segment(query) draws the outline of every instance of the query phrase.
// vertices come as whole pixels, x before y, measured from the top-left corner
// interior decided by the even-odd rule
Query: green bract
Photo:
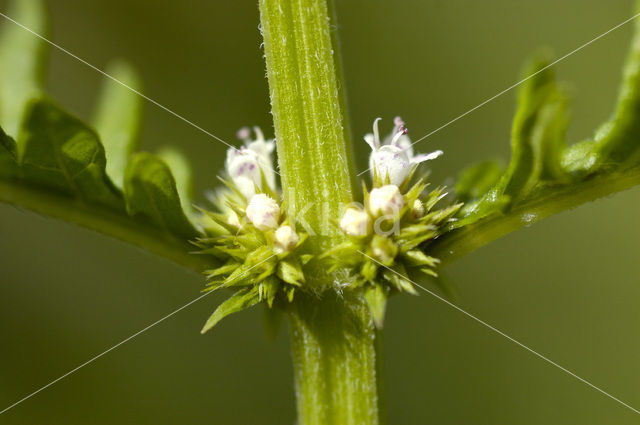
[[[204,272],[208,278],[207,291],[223,288],[229,288],[235,291],[234,295],[218,307],[202,329],[202,333],[208,331],[227,315],[244,309],[263,301],[271,308],[275,303],[292,302],[296,290],[310,290],[304,287],[305,277],[302,267],[313,257],[300,251],[307,237],[307,233],[296,231],[294,223],[287,215],[286,208],[281,208],[282,213],[279,218],[277,228],[266,230],[259,230],[247,217],[248,202],[232,182],[223,180],[227,187],[218,190],[214,199],[218,208],[218,212],[203,211],[205,216],[203,220],[206,236],[198,238],[195,244],[200,250],[200,254],[212,255],[223,264],[219,267]],[[278,243],[277,231],[286,227],[292,229],[298,237],[293,246],[283,247]],[[263,188],[267,189],[266,195],[275,200],[281,198],[263,181]]]

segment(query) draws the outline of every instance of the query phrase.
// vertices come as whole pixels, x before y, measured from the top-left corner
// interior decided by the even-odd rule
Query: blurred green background
[[[367,148],[361,138],[377,115],[389,126],[394,115],[402,114],[416,139],[516,82],[523,59],[540,46],[549,46],[560,56],[632,16],[632,1],[566,0],[337,0],[337,6],[351,121],[360,171],[366,166]],[[503,238],[453,264],[445,271],[459,287],[463,308],[637,408],[640,404],[640,263],[639,188],[564,213]],[[0,410],[198,296],[204,279],[127,245],[80,228],[0,204]],[[198,329],[225,294],[215,294],[194,305],[0,416],[0,424],[293,424],[295,420],[292,374],[286,326],[274,343],[265,336],[260,309],[228,318],[213,332],[201,337]],[[636,414],[426,294],[397,297],[391,301],[384,336],[385,383],[390,424],[639,424]],[[133,62],[144,78],[146,94],[224,139],[232,141],[239,126],[257,124],[272,134],[256,1],[50,0],[53,41],[100,68],[118,56]],[[575,95],[571,142],[587,137],[612,109],[632,25],[627,25],[557,65],[559,77],[572,83]],[[419,144],[419,150],[444,149],[445,157],[431,164],[435,183],[450,181],[465,164],[489,157],[508,158],[508,140],[515,93],[508,93]],[[222,168],[226,147],[148,103],[145,116],[143,148],[151,151],[168,144],[181,147],[193,163],[198,195],[215,184],[215,175]],[[71,57],[53,49],[48,84],[52,97],[82,118],[90,118],[103,77]]]

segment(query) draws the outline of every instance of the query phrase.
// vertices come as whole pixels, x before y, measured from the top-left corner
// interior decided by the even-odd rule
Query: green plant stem
[[[368,307],[358,299],[346,300],[332,294],[326,296],[320,303],[315,296],[301,297],[295,302],[289,314],[299,421],[300,425],[354,424],[380,424],[379,391],[377,380],[380,371],[376,345],[372,343],[377,339],[376,331],[371,321]]]
[[[297,212],[296,219],[307,224],[315,234],[325,236],[315,240],[327,244],[341,236],[337,228],[330,222],[329,217],[339,217],[341,204],[352,201],[349,150],[345,141],[344,119],[341,110],[340,92],[338,88],[326,0],[261,0],[260,5],[265,54],[281,176],[286,203]]]
[[[578,183],[565,186],[544,188],[506,213],[491,215],[472,224],[445,234],[429,248],[429,252],[440,259],[444,263],[450,263],[500,237],[526,226],[530,226],[536,222],[551,215],[564,211],[640,184],[640,166],[621,172],[599,174]]]
[[[350,152],[346,142],[341,94],[339,89],[326,0],[259,0],[261,20],[276,139],[285,201],[291,216],[311,234],[307,248],[313,254],[318,254],[344,239],[330,219],[340,217],[342,205],[352,200]],[[369,312],[361,299],[344,299],[336,295],[333,286],[336,276],[328,274],[319,264],[314,268],[312,263],[310,276],[306,284],[317,292],[323,292],[322,299],[312,295],[297,295],[289,312],[299,420],[300,425],[362,425],[379,424],[376,336]]]
[[[187,268],[200,272],[212,266],[211,261],[205,256],[194,255],[190,253],[195,248],[183,240],[171,237],[155,228],[133,220],[129,217],[118,213],[102,206],[93,206],[65,195],[49,190],[43,190],[13,182],[0,180],[0,202],[6,203],[30,210],[36,213],[70,222],[131,244],[172,261]]]

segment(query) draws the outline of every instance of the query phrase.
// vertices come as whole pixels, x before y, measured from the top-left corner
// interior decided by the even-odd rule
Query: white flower
[[[274,234],[275,250],[279,253],[289,251],[297,245],[299,241],[299,237],[292,227],[287,225],[285,225],[278,228]]]
[[[347,208],[340,222],[340,227],[342,231],[348,235],[356,237],[365,236],[369,233],[369,215],[365,211],[354,208]]]
[[[246,209],[246,213],[247,217],[256,228],[263,231],[274,230],[278,227],[278,223],[280,216],[280,208],[277,202],[265,194],[257,194],[252,196]]]
[[[273,166],[272,153],[275,147],[275,140],[265,140],[263,133],[258,127],[253,127],[256,135],[256,140],[250,140],[251,131],[247,128],[243,128],[238,131],[237,136],[246,144],[239,149],[231,148],[227,149],[227,156],[225,165],[227,173],[243,195],[248,199],[256,193],[256,188],[262,190],[262,174],[264,174],[266,182],[271,189],[275,189],[275,171]]]
[[[396,185],[400,185],[406,180],[414,166],[422,162],[439,157],[443,152],[439,150],[428,154],[414,155],[411,141],[407,135],[408,131],[400,117],[396,117],[394,121],[395,126],[392,132],[381,143],[379,134],[378,121],[382,118],[378,118],[374,121],[373,128],[373,133],[365,135],[364,139],[368,143],[372,150],[369,161],[369,165],[372,177],[374,173],[384,182],[389,178],[389,183]]]
[[[376,216],[381,215],[397,215],[404,206],[407,203],[397,185],[386,185],[379,188],[373,188],[369,195],[369,209],[372,214]]]

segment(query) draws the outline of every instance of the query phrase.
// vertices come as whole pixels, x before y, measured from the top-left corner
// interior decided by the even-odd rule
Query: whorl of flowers
[[[442,187],[426,193],[427,186],[422,179],[406,190],[417,165],[425,161],[438,157],[442,152],[436,151],[426,155],[414,155],[403,121],[398,117],[392,132],[381,145],[378,130],[378,118],[374,123],[374,133],[366,136],[365,140],[372,148],[370,160],[375,188],[368,190],[365,185],[363,206],[348,206],[339,222],[340,228],[349,239],[321,256],[332,260],[332,270],[345,268],[351,271],[351,289],[361,288],[377,326],[382,326],[387,298],[393,293],[400,292],[417,293],[409,278],[410,271],[437,277],[436,270],[439,260],[425,253],[424,247],[440,233],[445,225],[451,221],[462,205],[455,204],[438,208],[446,193]]]
[[[439,207],[446,192],[441,187],[426,193],[427,184],[420,179],[410,187],[410,182],[419,164],[443,154],[440,150],[424,155],[415,155],[403,121],[397,116],[393,131],[381,142],[378,131],[378,119],[374,121],[373,132],[364,137],[372,150],[370,160],[374,185],[369,191],[365,185],[363,205],[348,205],[341,218],[335,220],[348,240],[326,251],[316,260],[328,264],[329,271],[342,270],[347,279],[336,284],[335,290],[360,292],[369,305],[375,325],[382,326],[387,297],[396,292],[416,293],[408,273],[415,271],[434,276],[439,260],[425,253],[425,246],[439,235],[460,208],[461,204]],[[229,287],[236,293],[219,306],[206,323],[203,332],[209,330],[227,315],[264,301],[269,307],[292,301],[296,291],[311,289],[306,285],[305,265],[313,258],[301,248],[308,235],[296,228],[294,217],[289,217],[281,201],[282,197],[277,187],[272,155],[275,145],[274,140],[266,140],[259,128],[255,128],[255,141],[247,127],[237,132],[244,145],[239,149],[228,149],[225,167],[226,179],[220,178],[226,187],[217,189],[212,199],[217,207],[216,212],[204,211],[202,225],[207,236],[195,241],[201,253],[217,257],[221,263],[220,267],[206,272],[209,280],[206,291]]]
[[[265,140],[259,128],[255,128],[256,140],[249,140],[249,129],[241,129],[237,135],[246,142],[240,150],[228,149],[226,164],[226,174],[230,180],[221,179],[226,187],[217,190],[212,198],[219,211],[202,211],[209,222],[203,219],[206,236],[196,241],[200,254],[213,255],[221,261],[222,266],[205,272],[208,278],[207,291],[228,287],[236,292],[218,307],[202,329],[203,333],[209,330],[227,315],[244,309],[263,301],[271,308],[275,303],[292,301],[296,290],[306,282],[302,267],[312,256],[300,253],[300,249],[307,237],[306,233],[297,230],[280,202],[281,196],[276,186],[271,154],[274,148],[274,142]]]

